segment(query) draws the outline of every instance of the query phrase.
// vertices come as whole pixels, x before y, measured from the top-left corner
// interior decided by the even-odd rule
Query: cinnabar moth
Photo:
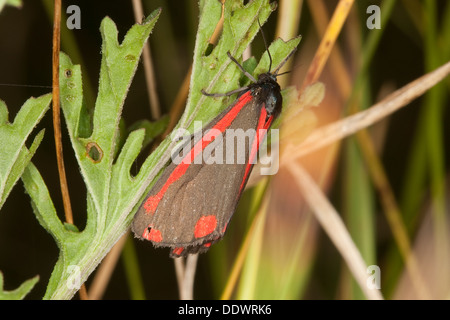
[[[132,223],[132,230],[138,238],[148,240],[158,247],[171,247],[171,257],[178,257],[207,251],[212,244],[220,240],[224,234],[246,184],[253,166],[251,159],[255,156],[264,137],[256,134],[245,148],[246,163],[220,164],[208,164],[203,161],[195,161],[196,157],[203,156],[196,151],[202,151],[215,140],[211,129],[219,130],[222,135],[222,144],[226,139],[226,129],[255,129],[255,133],[259,133],[262,128],[268,130],[275,119],[281,112],[282,98],[276,78],[280,69],[295,51],[294,49],[272,74],[270,70],[272,61],[269,50],[270,67],[267,73],[260,74],[257,81],[228,53],[231,60],[254,82],[247,87],[238,89],[225,94],[209,94],[202,91],[207,96],[225,96],[240,92],[240,96],[228,107],[202,130],[202,140],[195,143],[192,135],[189,152],[185,156],[189,163],[169,163],[139,208]]]

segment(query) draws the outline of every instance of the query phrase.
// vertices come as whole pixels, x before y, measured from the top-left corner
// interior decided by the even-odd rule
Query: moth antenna
[[[268,53],[269,59],[269,68],[268,73],[270,73],[272,65],[272,59],[267,43],[264,32],[263,31],[262,27],[260,23],[259,18],[257,19],[258,23],[263,40],[265,47]]]
[[[292,72],[292,70],[288,70],[290,71],[286,71],[282,73],[276,75],[277,77],[283,75],[287,74]]]
[[[280,64],[274,71],[272,75],[279,76],[278,72],[295,52],[297,48],[294,48],[288,55]],[[284,74],[288,72],[286,72],[281,73]]]
[[[230,59],[236,64],[244,75],[252,81],[255,82],[257,82],[257,80],[241,66],[239,62],[233,57],[229,51],[228,50],[227,54]]]
[[[202,94],[206,96],[213,97],[223,97],[230,96],[236,93],[242,92],[243,91],[248,90],[248,87],[243,87],[224,93],[210,93],[206,92],[203,88],[201,91]]]

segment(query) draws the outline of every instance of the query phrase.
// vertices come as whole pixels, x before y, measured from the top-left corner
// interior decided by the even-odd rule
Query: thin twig
[[[415,254],[412,250],[410,242],[406,228],[402,218],[401,212],[398,206],[392,189],[387,178],[380,160],[377,155],[375,148],[367,130],[360,130],[356,135],[363,155],[368,166],[368,170],[377,189],[381,196],[381,200],[384,210],[384,212],[401,255],[404,261],[413,286],[418,296],[422,299],[431,299],[431,295],[419,269],[418,263]]]
[[[216,45],[221,34],[223,29],[224,19],[225,1],[227,0],[222,0],[218,1],[221,2],[221,16],[209,40],[209,43],[213,45]]]
[[[129,236],[129,232],[126,232],[113,247],[104,259],[101,264],[90,286],[89,295],[89,300],[97,300],[102,299],[104,293],[106,289],[112,274],[119,258],[128,236]]]
[[[78,291],[80,298],[80,300],[89,300],[89,296],[87,292],[87,290],[85,284],[83,284],[80,286],[79,293]]]
[[[224,290],[220,298],[222,300],[229,300],[236,286],[239,277],[242,271],[245,260],[248,254],[249,249],[253,238],[254,238],[257,225],[261,222],[260,220],[265,218],[264,211],[267,210],[267,203],[268,201],[266,197],[264,200],[266,203],[262,205],[256,214],[247,233],[238,253],[236,257],[226,285]]]
[[[151,55],[150,47],[150,43],[148,41],[146,46],[145,44],[144,46],[142,55],[143,59],[144,69],[147,86],[147,90],[149,98],[152,119],[156,120],[160,118],[161,114],[160,105],[156,89],[156,82],[154,74],[154,70]],[[132,2],[135,19],[136,23],[140,23],[145,16],[143,10],[141,0],[133,0]]]
[[[315,130],[304,142],[289,152],[286,150],[285,155],[281,160],[281,165],[284,165],[293,160],[315,151],[355,133],[356,132],[371,125],[410,103],[412,101],[423,94],[432,87],[450,74],[450,61],[437,69],[421,77],[399,89],[378,103],[367,109],[358,113]]]
[[[338,36],[346,19],[354,1],[355,0],[340,0],[338,4],[331,20],[323,38],[312,61],[307,73],[304,81],[302,87],[303,88],[317,81],[323,69]]]
[[[181,287],[179,288],[180,294],[180,300],[193,300],[193,294],[194,280],[197,266],[198,254],[191,254],[187,257],[184,269],[183,279]]]
[[[53,43],[52,58],[53,71],[52,74],[53,96],[53,121],[55,144],[61,190],[63,198],[65,217],[67,223],[73,224],[73,218],[67,182],[62,151],[61,133],[60,114],[60,101],[59,78],[59,62],[60,40],[60,30],[61,8],[61,0],[55,0],[54,13]]]
[[[383,299],[380,291],[368,288],[366,280],[368,276],[366,272],[367,266],[352,239],[339,215],[329,202],[322,191],[305,170],[299,164],[293,163],[288,166],[290,171],[293,175],[298,186],[305,200],[314,212],[315,216],[346,262],[351,272],[362,290],[368,299],[378,300]]]
[[[54,14],[52,60],[52,87],[53,85],[52,100],[53,107],[52,109],[55,145],[59,177],[65,216],[66,223],[74,224],[69,192],[67,182],[64,163],[61,137],[60,108],[59,70],[60,38],[61,8],[61,0],[54,0]],[[87,300],[88,298],[85,285],[83,284],[80,288],[79,292],[81,300]]]
[[[165,132],[161,135],[161,139],[165,138],[169,134],[170,134],[173,129],[178,121],[184,109],[185,104],[189,91],[190,80],[192,71],[192,65],[191,65],[176,96],[174,101],[170,109],[169,119],[169,123]]]
[[[182,257],[178,258],[175,258],[174,261],[176,277],[179,290],[179,295],[181,301],[182,299],[182,291],[181,289],[183,285],[184,274],[185,272],[185,267],[184,258]]]
[[[351,91],[351,82],[349,73],[345,65],[344,59],[339,44],[335,43],[330,53],[329,62],[328,67],[329,65],[330,72],[334,79],[334,81],[343,99],[347,99]],[[329,27],[329,17],[326,10],[326,6],[323,0],[308,0],[309,9],[310,9],[313,20],[320,38],[323,38],[327,30],[327,24]]]

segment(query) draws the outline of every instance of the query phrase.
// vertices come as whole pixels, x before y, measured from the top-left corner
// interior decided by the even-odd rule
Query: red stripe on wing
[[[163,197],[170,185],[183,176],[197,155],[208,145],[215,140],[214,131],[216,130],[210,130],[203,136],[201,141],[198,142],[183,159],[179,165],[174,169],[165,183],[157,194],[148,197],[143,206],[145,210],[146,214],[154,214],[159,203]],[[240,97],[236,103],[216,124],[212,129],[216,129],[223,133],[231,124],[245,105],[250,102],[253,97],[250,91],[247,91]]]
[[[253,141],[249,155],[249,160],[246,166],[244,177],[243,177],[239,191],[239,195],[241,194],[246,184],[246,182],[252,168],[254,159],[255,159],[261,142],[264,138],[267,132],[267,131],[271,124],[273,119],[273,115],[267,118],[267,112],[264,105],[261,109],[260,115],[256,129],[255,137]]]

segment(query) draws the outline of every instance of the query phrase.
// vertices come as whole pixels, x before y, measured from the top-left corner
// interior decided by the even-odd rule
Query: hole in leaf
[[[70,69],[66,69],[64,72],[64,74],[66,78],[70,78],[72,75],[72,70]]]
[[[214,45],[210,43],[208,43],[208,45],[204,53],[204,56],[209,56],[213,50],[214,49]]]
[[[97,163],[101,161],[103,156],[103,152],[101,148],[94,142],[91,142],[87,144],[86,149],[86,156],[90,158],[92,162]]]

